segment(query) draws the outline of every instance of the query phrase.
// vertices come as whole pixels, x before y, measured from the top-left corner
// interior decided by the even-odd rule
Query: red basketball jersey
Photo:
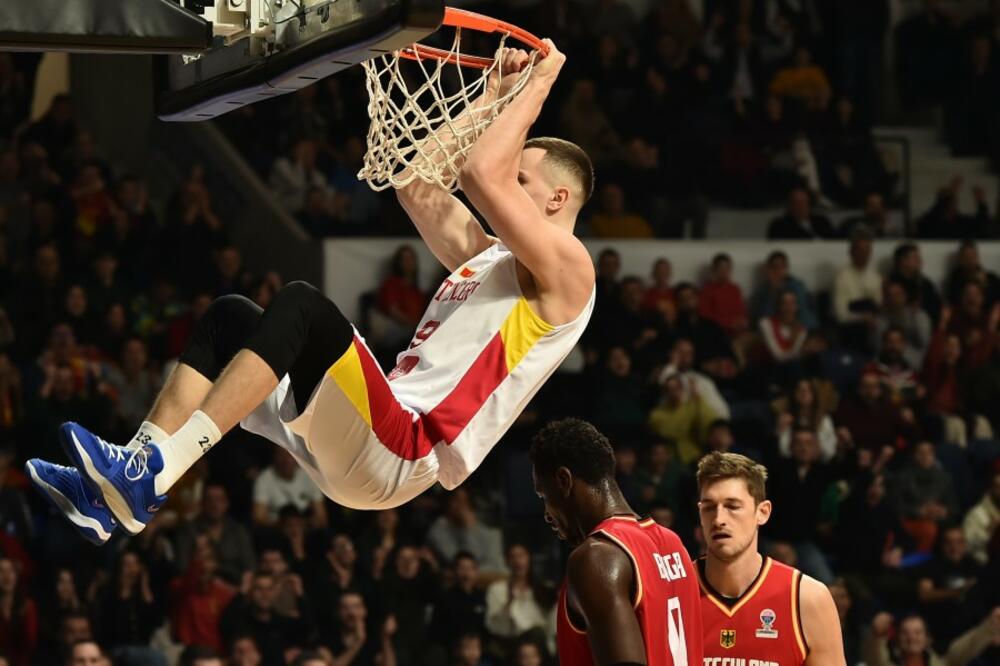
[[[697,574],[685,548],[675,533],[658,525],[651,519],[640,521],[634,517],[614,516],[600,523],[590,535],[607,539],[622,548],[631,558],[636,576],[636,588],[633,603],[644,641],[648,666],[702,666],[702,637]],[[557,640],[560,663],[565,665],[584,666],[594,664],[586,629],[575,624],[567,603],[567,585],[565,581],[560,591],[557,624]]]
[[[711,588],[704,576],[703,561],[699,560],[697,569],[702,592],[701,603],[704,632],[704,666],[802,666],[808,652],[802,629],[799,605],[800,571],[766,557],[757,578],[741,597],[728,603]]]

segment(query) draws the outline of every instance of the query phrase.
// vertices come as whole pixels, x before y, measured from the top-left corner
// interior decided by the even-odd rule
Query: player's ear
[[[758,526],[762,526],[768,522],[772,511],[772,504],[770,500],[764,500],[757,505],[757,522]]]
[[[569,188],[562,186],[557,186],[552,192],[546,204],[546,212],[553,213],[557,212],[567,205],[570,199],[571,195]]]
[[[555,475],[556,486],[561,497],[567,497],[571,492],[573,484],[573,476],[571,471],[565,467],[561,467],[556,470]]]

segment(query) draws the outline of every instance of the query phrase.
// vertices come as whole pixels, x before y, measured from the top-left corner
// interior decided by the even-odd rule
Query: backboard
[[[0,50],[32,50],[129,54],[154,54],[158,117],[171,121],[195,121],[213,118],[244,105],[300,89],[324,77],[378,55],[408,46],[437,30],[444,16],[444,0],[1,0],[0,5]]]
[[[405,47],[432,33],[440,26],[444,13],[444,0],[215,0],[215,5],[204,9],[204,18],[212,23],[216,42],[213,48],[195,55],[173,55],[162,58],[159,87],[162,91],[157,107],[161,120],[194,121],[215,117],[240,106],[297,90],[331,74],[386,52]]]

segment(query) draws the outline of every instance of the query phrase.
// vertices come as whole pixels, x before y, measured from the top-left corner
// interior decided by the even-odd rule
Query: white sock
[[[162,495],[196,462],[221,439],[221,434],[217,426],[207,414],[199,410],[194,412],[188,421],[176,432],[157,445],[163,457],[163,470],[156,475],[154,487],[157,494]]]
[[[139,428],[136,433],[126,446],[126,448],[133,449],[137,449],[150,443],[160,444],[164,442],[169,438],[169,434],[153,423],[149,421],[144,421]]]

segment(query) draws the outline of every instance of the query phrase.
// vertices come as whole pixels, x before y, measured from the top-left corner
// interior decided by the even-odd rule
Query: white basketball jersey
[[[387,376],[394,396],[421,416],[439,462],[439,480],[446,489],[457,487],[474,471],[543,384],[574,347],[586,327],[594,307],[594,294],[576,319],[560,326],[551,326],[531,310],[519,287],[515,256],[502,244],[495,244],[454,271],[435,292],[409,347],[398,355],[396,368]]]

